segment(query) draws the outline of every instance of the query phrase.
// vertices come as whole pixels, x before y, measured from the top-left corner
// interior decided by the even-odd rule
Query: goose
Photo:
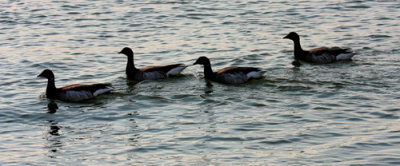
[[[149,80],[162,79],[167,78],[173,76],[179,75],[187,66],[183,64],[174,64],[162,66],[150,66],[142,68],[139,69],[135,67],[134,62],[134,54],[131,48],[127,47],[124,47],[119,53],[119,54],[123,54],[127,56],[128,60],[127,58],[126,74],[128,78],[136,81]]]
[[[266,71],[259,68],[251,67],[238,67],[234,66],[230,67],[226,67],[221,69],[214,73],[211,67],[210,61],[207,57],[203,56],[200,56],[193,65],[197,65],[198,64],[203,65],[204,69],[204,74],[205,78],[214,81],[227,84],[238,84],[247,82],[249,80],[255,78],[253,79],[261,78]]]
[[[46,91],[46,97],[52,99],[56,99],[69,102],[76,102],[84,100],[91,99],[102,94],[107,93],[114,89],[110,88],[111,84],[107,83],[93,84],[87,85],[89,84],[75,84],[67,86],[60,88],[56,88],[55,83],[54,75],[51,69],[45,69],[42,73],[38,75],[38,77],[47,78],[48,80]]]
[[[330,63],[338,61],[349,60],[356,54],[352,52],[350,48],[344,48],[334,47],[330,48],[326,47],[316,48],[309,50],[303,50],[300,44],[300,39],[299,35],[295,32],[290,32],[289,34],[282,38],[292,40],[294,43],[294,55],[295,59],[313,63]]]

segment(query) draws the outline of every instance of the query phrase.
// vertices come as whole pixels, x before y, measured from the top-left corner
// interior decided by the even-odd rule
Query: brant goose
[[[226,67],[216,72],[213,72],[211,66],[210,61],[207,57],[203,56],[200,56],[193,65],[200,64],[204,65],[204,72],[205,78],[211,80],[222,83],[229,84],[237,84],[244,83],[253,78],[261,78],[266,71],[259,69],[261,68],[249,67],[236,67],[234,66],[230,67]]]
[[[67,86],[60,88],[56,88],[55,85],[54,75],[52,71],[48,69],[45,69],[38,77],[48,78],[48,82],[46,90],[46,94],[47,98],[54,99],[56,99],[64,101],[76,102],[84,100],[93,98],[97,96],[111,91],[112,90],[111,85],[112,84],[93,84],[89,85],[77,84]]]
[[[338,47],[326,48],[328,47],[315,48],[307,51],[302,49],[300,43],[300,39],[299,35],[295,32],[290,32],[289,34],[282,38],[292,40],[294,43],[294,55],[295,59],[303,60],[304,61],[314,63],[331,63],[337,61],[346,60],[350,60],[355,54],[349,48],[345,48],[343,49]]]
[[[128,59],[126,69],[126,74],[128,78],[128,79],[137,80],[135,81],[150,80],[167,78],[169,77],[179,75],[182,70],[184,70],[187,66],[183,64],[174,64],[162,66],[149,66],[144,68],[138,69],[135,67],[134,62],[134,54],[133,52],[130,48],[126,47],[119,52],[120,54],[124,54],[126,55]]]

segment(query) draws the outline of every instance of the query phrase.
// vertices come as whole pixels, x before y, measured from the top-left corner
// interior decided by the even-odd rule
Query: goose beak
[[[197,65],[200,64],[198,60],[196,60],[193,64],[193,65]]]
[[[288,35],[287,34],[284,38],[283,36],[283,39],[288,39]]]

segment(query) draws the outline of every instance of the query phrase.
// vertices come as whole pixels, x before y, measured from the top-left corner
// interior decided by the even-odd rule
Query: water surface
[[[399,53],[400,23],[399,2],[390,0],[382,1],[359,0],[325,1],[314,0],[292,1],[190,1],[178,0],[156,1],[34,1],[15,0],[0,3],[0,72],[2,76],[0,84],[0,165],[46,165],[50,164],[71,165],[306,165],[348,165],[371,164],[400,165],[400,126],[399,116],[400,82]],[[124,72],[127,58],[117,52],[127,45],[134,50],[136,67],[174,63],[192,64],[198,56],[209,56],[215,70],[227,66],[258,66],[268,70],[264,79],[251,81],[242,85],[224,85],[204,80],[201,66],[188,67],[181,77],[164,80],[136,82],[127,81]],[[81,103],[70,103],[48,100],[43,95],[47,80],[35,78],[45,67],[54,70],[57,87],[78,83],[110,82],[114,85],[115,93]],[[353,61],[324,65],[304,64],[300,67],[293,67],[293,46],[291,41],[281,38],[291,31],[300,33],[303,49],[321,46],[351,47],[357,54]]]

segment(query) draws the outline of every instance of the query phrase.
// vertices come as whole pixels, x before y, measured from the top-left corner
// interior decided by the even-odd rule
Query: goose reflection
[[[127,78],[126,82],[127,88],[127,93],[129,93],[129,94],[135,90],[136,88],[136,84],[140,83],[139,82],[139,81],[128,80]]]
[[[300,61],[298,60],[294,60],[293,62],[292,60],[292,65],[295,67],[300,67],[302,65]]]
[[[208,98],[206,97],[212,94],[214,90],[213,91],[213,86],[211,82],[207,80],[205,80],[206,85],[203,90],[204,90],[204,94],[200,94],[200,97],[204,99]]]
[[[54,120],[49,120],[50,125],[49,126],[50,128],[48,133],[52,136],[60,136],[59,132],[60,128],[57,124],[57,122],[52,121]]]
[[[50,152],[48,155],[49,158],[55,158],[56,153],[62,148],[63,144],[63,143],[60,138],[61,135],[60,132],[61,127],[58,124],[58,123],[53,120],[48,120],[49,129],[46,135],[47,144],[46,147],[49,151]]]
[[[56,102],[54,100],[50,100],[50,101],[47,106],[48,108],[48,113],[52,114],[56,113],[57,109],[58,111],[58,106]]]
[[[206,87],[204,88],[205,94],[211,94],[213,91],[213,86],[211,82],[212,81],[206,80]]]
[[[140,148],[142,146],[141,143],[141,132],[139,125],[135,118],[140,115],[139,114],[137,111],[135,111],[131,113],[128,113],[129,118],[128,119],[129,123],[129,127],[127,131],[130,134],[127,134],[127,145],[128,149],[125,151],[127,154],[127,158],[125,158],[129,161],[133,161],[138,157],[136,151],[136,149]]]
[[[135,111],[131,113],[128,113],[128,115],[130,118],[128,120],[130,124],[129,127],[129,133],[131,133],[130,138],[129,136],[128,140],[131,146],[137,146],[138,140],[140,137],[139,131],[139,127],[135,119],[137,115],[138,117],[139,115],[140,114],[136,111]]]

